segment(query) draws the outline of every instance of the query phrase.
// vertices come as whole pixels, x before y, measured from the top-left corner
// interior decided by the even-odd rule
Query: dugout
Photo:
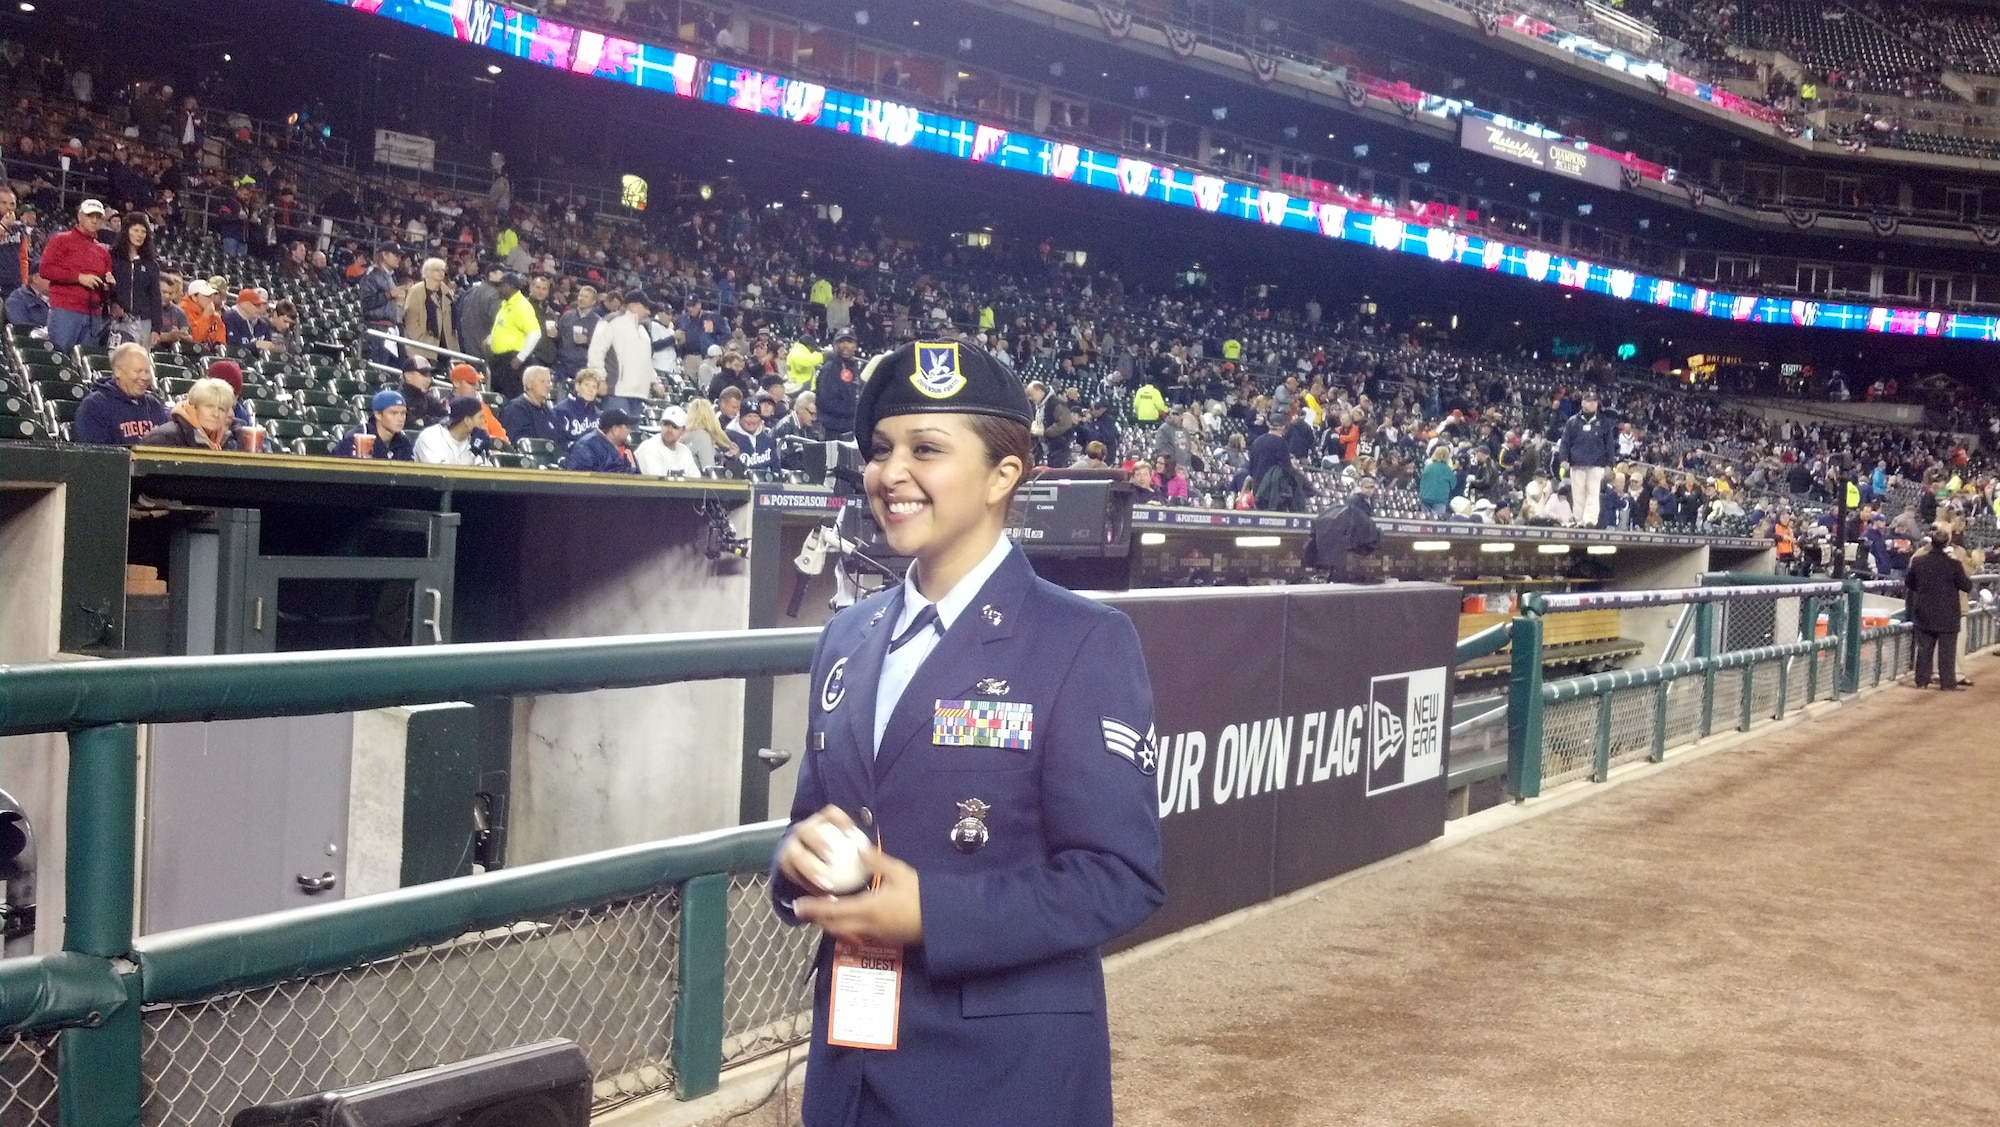
[[[11,662],[195,652],[277,652],[330,645],[427,645],[819,625],[837,591],[830,570],[802,576],[795,560],[842,503],[825,489],[382,463],[157,449],[121,451],[11,443],[3,465],[6,659]],[[514,865],[763,819],[787,809],[796,766],[758,753],[799,748],[808,686],[794,676],[399,709],[347,716],[161,727],[146,748],[152,786],[142,926],[150,930],[423,882],[489,865]],[[1379,801],[1341,771],[1357,741],[1375,739],[1369,691],[1376,678],[1451,667],[1450,644],[1522,590],[1687,585],[1704,570],[1746,569],[1768,546],[1697,538],[1384,521],[1379,582],[1356,588],[1300,585],[1307,517],[1145,506],[1091,550],[1023,541],[1039,569],[1069,586],[1106,590],[1140,622],[1157,677],[1194,677],[1160,693],[1166,825],[1213,823],[1239,844],[1272,839],[1318,803],[1344,826],[1370,809],[1420,802],[1442,825],[1443,776]],[[1380,629],[1423,642],[1427,658],[1321,689],[1291,682],[1210,692],[1243,670],[1237,637],[1282,638],[1285,655],[1356,614],[1410,615]],[[44,902],[60,896],[62,741],[22,736],[37,746],[9,752],[4,780],[38,822]],[[1647,659],[1669,629],[1629,610],[1606,637]],[[1370,847],[1423,839],[1405,827],[1330,844],[1327,865],[1364,864]],[[1278,889],[1291,879],[1255,855],[1232,863],[1253,888]],[[1173,717],[1183,704],[1227,699],[1250,710],[1242,716]],[[1312,660],[1350,672],[1355,658],[1335,646]],[[1220,802],[1217,758],[1238,751]],[[1242,627],[1185,630],[1209,613]],[[59,929],[45,924],[33,944],[52,950]]]

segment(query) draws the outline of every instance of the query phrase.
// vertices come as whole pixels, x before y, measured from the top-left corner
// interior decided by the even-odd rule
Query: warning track
[[[1983,684],[1955,696],[1894,686],[1865,701],[1464,844],[1366,873],[1307,900],[1120,970],[1110,978],[1119,1124],[1643,1125],[2000,1124],[2000,679],[1995,662],[1972,660],[1966,672]]]

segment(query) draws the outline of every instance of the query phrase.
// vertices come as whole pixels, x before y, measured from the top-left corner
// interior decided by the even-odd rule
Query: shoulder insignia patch
[[[1100,717],[1105,750],[1131,763],[1144,775],[1153,777],[1157,768],[1157,754],[1155,746],[1155,732],[1151,725],[1143,734],[1131,726],[1110,717]]]

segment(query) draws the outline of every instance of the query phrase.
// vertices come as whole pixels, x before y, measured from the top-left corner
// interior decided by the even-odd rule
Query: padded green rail
[[[0,736],[67,730],[122,722],[159,723],[320,714],[493,696],[580,692],[693,680],[771,676],[805,671],[820,632],[816,627],[514,643],[463,644],[405,648],[145,659],[0,667]]]
[[[108,960],[86,955],[65,952],[0,960],[0,1031],[43,1027],[90,1020],[125,1004],[126,988]]]
[[[1714,657],[1691,659],[1628,670],[1618,670],[1542,684],[1540,691],[1543,702],[1550,704],[1604,694],[1618,689],[1642,687],[1714,670],[1739,669],[1745,666],[1839,648],[1839,639],[1821,638],[1800,641],[1783,645],[1736,651]],[[1882,627],[1883,635],[1900,632],[1894,627]]]
[[[1503,621],[1460,640],[1456,647],[1456,663],[1461,665],[1498,652],[1511,642],[1513,634],[1513,621]]]

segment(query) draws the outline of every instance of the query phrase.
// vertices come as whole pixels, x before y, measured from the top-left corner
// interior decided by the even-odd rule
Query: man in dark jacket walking
[[[1565,422],[1559,446],[1560,461],[1568,466],[1576,525],[1585,529],[1599,525],[1599,501],[1602,485],[1616,454],[1616,426],[1610,418],[1600,412],[1598,394],[1593,390],[1583,392],[1580,411]]]
[[[1947,550],[1951,539],[1947,530],[1938,527],[1932,533],[1929,545],[1912,559],[1905,579],[1907,611],[1915,629],[1915,686],[1920,689],[1930,686],[1934,654],[1940,689],[1955,692],[1962,684],[1957,679],[1955,662],[1961,621],[1959,594],[1973,592],[1972,584],[1962,564]]]

